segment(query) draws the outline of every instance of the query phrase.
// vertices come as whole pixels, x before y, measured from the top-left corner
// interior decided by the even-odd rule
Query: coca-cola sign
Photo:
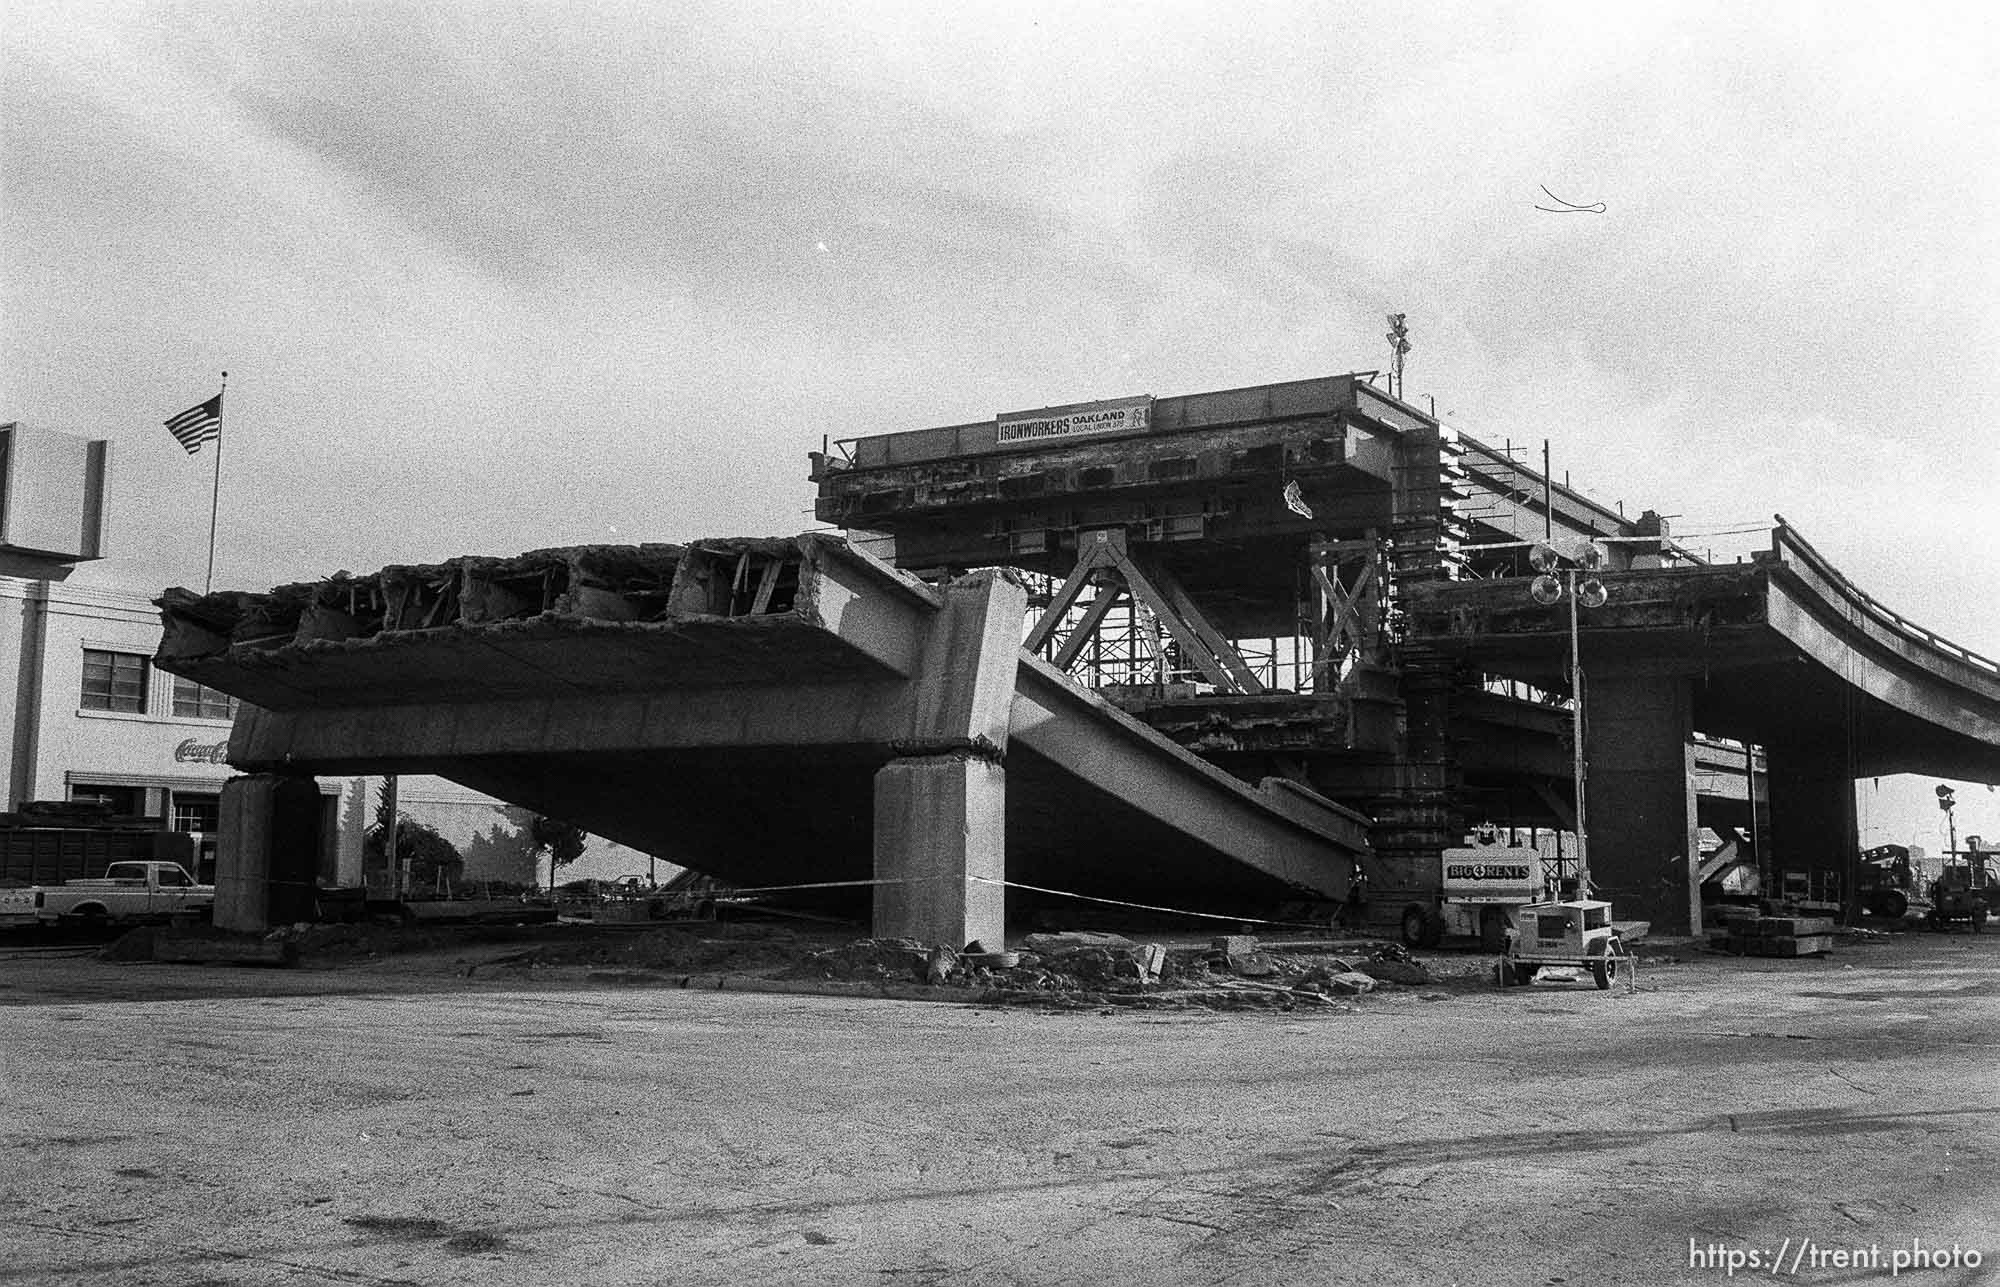
[[[220,765],[228,764],[228,740],[209,744],[200,742],[196,739],[190,738],[182,741],[176,746],[173,759],[178,763],[204,763]]]

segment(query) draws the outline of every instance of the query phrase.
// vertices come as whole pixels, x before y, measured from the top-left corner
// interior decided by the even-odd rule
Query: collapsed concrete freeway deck
[[[683,546],[583,547],[342,577],[257,594],[165,595],[159,666],[244,699],[230,741],[230,763],[250,774],[434,773],[741,885],[873,880],[876,931],[948,942],[1002,936],[1000,879],[1093,895],[1241,913],[1290,896],[1344,897],[1355,858],[1366,850],[1366,819],[1286,782],[1250,786],[1205,763],[1019,650],[1026,594],[1007,573],[986,570],[934,588],[884,565],[835,536],[712,541]]]

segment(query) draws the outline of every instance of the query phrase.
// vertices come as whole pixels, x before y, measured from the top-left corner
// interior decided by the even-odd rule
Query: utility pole
[[[399,787],[397,774],[385,775],[383,788],[386,816],[383,839],[387,872],[391,885],[391,897],[400,900],[404,895],[404,878],[398,858],[398,827]]]
[[[1553,491],[1550,443],[1545,437],[1544,444],[1544,489],[1545,529],[1544,538],[1545,542],[1553,540]]]

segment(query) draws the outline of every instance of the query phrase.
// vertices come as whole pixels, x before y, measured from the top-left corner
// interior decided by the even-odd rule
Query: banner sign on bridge
[[[1003,414],[996,416],[997,440],[1001,444],[1090,435],[1142,432],[1148,428],[1151,407],[1154,399],[1150,395]]]

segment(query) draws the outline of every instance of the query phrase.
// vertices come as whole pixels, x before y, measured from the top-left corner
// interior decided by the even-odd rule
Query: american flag
[[[165,425],[190,455],[197,453],[204,442],[219,438],[221,429],[222,394],[216,396],[165,421]]]

